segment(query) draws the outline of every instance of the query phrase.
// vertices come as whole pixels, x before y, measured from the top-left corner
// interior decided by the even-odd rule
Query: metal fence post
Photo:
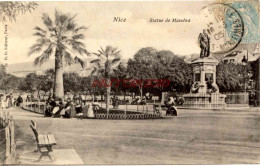
[[[39,98],[38,105],[38,113],[40,113],[40,100]]]
[[[125,105],[125,110],[124,114],[126,115],[127,107],[127,102]]]
[[[14,133],[15,135],[14,130],[14,124],[13,117],[11,117],[10,127],[11,131],[10,130],[11,136],[11,144],[10,142],[11,148],[11,152],[12,158],[15,154],[15,142]]]
[[[10,130],[9,126],[6,126],[5,129],[6,144],[6,157],[8,158],[10,155]]]

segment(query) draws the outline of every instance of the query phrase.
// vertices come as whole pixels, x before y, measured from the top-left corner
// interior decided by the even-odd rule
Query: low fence
[[[161,112],[161,107],[155,108],[155,104],[151,103],[147,103],[143,105],[136,105],[128,104],[128,102],[121,102],[119,100],[118,106],[114,108],[113,107],[112,105],[108,106],[110,107],[110,113],[111,115],[105,116],[107,113],[106,114],[105,107],[107,105],[103,102],[99,102],[99,106],[104,109],[102,113],[102,111],[97,113],[95,113],[95,118],[102,119],[113,119],[116,117],[119,119],[145,119],[148,117],[154,118],[158,118],[162,116],[157,112]],[[41,114],[43,114],[46,109],[46,102],[44,101],[25,101],[23,105],[23,108],[29,111]],[[87,117],[88,108],[91,103],[84,103],[82,106],[83,110],[83,115],[80,117],[83,118]],[[71,117],[77,117],[74,104],[72,104],[71,115]],[[132,116],[127,114],[142,114],[145,116]],[[121,114],[122,116],[113,115],[111,114]]]
[[[177,107],[180,108],[199,109],[225,109],[226,105],[224,99],[225,99],[225,95],[218,93],[189,93],[191,94],[187,94],[183,95],[184,99],[184,101],[183,105]]]
[[[226,97],[225,100],[227,107],[248,107],[249,105],[249,94],[246,92],[242,93],[225,93]]]
[[[1,112],[0,117],[0,125],[2,129],[1,128],[0,132],[4,132],[5,137],[3,139],[1,136],[0,144],[5,144],[5,149],[2,149],[1,147],[0,155],[4,155],[4,163],[7,164],[15,164],[16,162],[16,147],[14,135],[15,135],[14,130],[14,122],[12,116],[9,115],[9,112]]]

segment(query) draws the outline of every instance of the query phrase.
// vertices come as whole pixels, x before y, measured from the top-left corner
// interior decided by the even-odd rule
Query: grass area
[[[243,110],[238,112],[225,110],[221,111],[201,110],[179,110],[179,117],[165,117],[164,119],[142,120],[137,121],[131,120],[119,121],[121,120],[109,120],[85,119],[81,120],[77,119],[45,118],[35,114],[21,110],[11,111],[15,115],[16,133],[16,138],[18,139],[17,152],[21,153],[25,150],[33,150],[36,148],[35,139],[29,126],[30,120],[34,120],[37,124],[40,133],[54,133],[58,144],[53,148],[62,149],[75,149],[85,164],[213,164],[260,163],[260,112]]]

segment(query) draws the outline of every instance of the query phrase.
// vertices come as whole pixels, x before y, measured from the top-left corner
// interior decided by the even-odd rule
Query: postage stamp
[[[223,3],[214,3],[214,4],[207,5],[209,6],[203,8],[201,12],[203,16],[206,21],[206,26],[207,32],[211,40],[210,41],[210,51],[211,53],[220,54],[228,52],[232,50],[237,47],[240,43],[244,34],[244,24],[241,16],[238,11],[231,6]]]
[[[236,1],[234,2],[233,2],[229,5],[231,6],[238,11],[244,23],[244,34],[241,42],[242,44],[251,43],[259,43],[259,22],[258,5],[256,5],[257,1]]]

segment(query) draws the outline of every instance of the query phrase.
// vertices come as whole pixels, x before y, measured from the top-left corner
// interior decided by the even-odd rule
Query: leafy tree
[[[242,90],[243,88],[242,84],[248,82],[249,78],[248,73],[252,72],[252,68],[251,68],[250,64],[243,66],[242,64],[226,63],[219,63],[217,66],[216,78],[216,82],[221,92],[238,92]]]
[[[79,93],[77,92],[81,91],[81,78],[78,73],[64,73],[64,89],[65,93],[71,92],[74,93]]]
[[[156,74],[157,78],[162,79],[167,79],[171,81],[170,86],[166,87],[159,87],[160,92],[166,90],[168,91],[174,89],[178,92],[188,92],[193,81],[192,70],[192,69],[191,65],[186,63],[183,58],[176,55],[170,51],[163,50],[158,52],[156,60],[156,66],[154,67]]]
[[[41,80],[35,73],[31,73],[27,75],[25,79],[21,82],[20,86],[20,90],[26,91],[32,93],[36,91],[39,91],[40,90],[42,85],[41,82],[44,80]]]
[[[104,50],[101,46],[101,50],[98,50],[98,53],[94,53],[97,57],[97,59],[91,61],[92,64],[94,64],[94,70],[92,71],[92,75],[102,76],[98,78],[105,78],[106,82],[107,80],[106,93],[106,110],[108,115],[109,113],[109,104],[111,87],[110,85],[111,81],[111,77],[116,70],[117,70],[121,60],[120,55],[120,51],[116,50],[118,49],[111,46],[106,46],[106,47]]]
[[[119,91],[123,91],[124,93],[124,101],[125,99],[126,93],[128,89],[128,88],[123,86],[124,82],[121,80],[125,80],[127,76],[127,68],[121,63],[120,63],[117,70],[115,70],[113,75],[112,78],[112,85],[111,89],[115,92],[114,96]]]
[[[7,93],[17,90],[19,86],[19,84],[21,80],[21,79],[17,77],[10,74],[8,74],[6,73],[6,69],[4,65],[0,65],[0,89],[4,91],[6,92],[4,93]]]
[[[45,92],[45,93],[49,91],[50,91],[51,94],[53,94],[54,81],[55,77],[55,70],[53,69],[48,69],[47,71],[46,69],[44,76],[45,74],[45,83],[46,81],[45,86],[45,87],[41,89]]]
[[[189,89],[192,83],[192,69],[190,65],[184,62],[183,58],[176,55],[170,51],[165,50],[159,51],[154,48],[150,47],[146,47],[141,49],[135,54],[133,59],[129,59],[127,69],[127,73],[129,78],[136,80],[143,80],[138,86],[141,97],[145,91],[150,92],[157,94],[161,97],[163,91],[169,91],[175,88],[179,92],[185,92],[186,89]],[[165,80],[165,82],[160,84],[156,84],[159,86],[151,87],[145,87],[144,89],[144,84],[146,84],[145,80],[152,80],[150,79]],[[165,85],[167,85],[166,81],[170,81],[169,87]],[[154,86],[156,81],[151,81]]]
[[[69,65],[73,63],[79,63],[84,67],[84,62],[82,59],[82,55],[89,55],[89,52],[85,48],[85,44],[81,41],[85,39],[85,35],[81,32],[87,29],[85,26],[79,26],[75,21],[76,15],[72,16],[70,13],[65,14],[55,11],[55,19],[54,21],[50,18],[48,14],[44,13],[42,16],[42,20],[45,26],[45,28],[35,27],[35,31],[34,36],[37,36],[38,38],[33,46],[32,45],[28,54],[29,55],[40,53],[40,55],[35,59],[34,63],[40,65],[45,62],[53,55],[55,56],[55,74],[54,95],[56,97],[64,97],[63,74],[63,68],[64,62]]]
[[[8,1],[4,2],[0,2],[0,21],[3,22],[7,21],[8,18],[10,22],[11,21],[16,21],[16,17],[20,14],[23,14],[27,12],[31,12],[31,10],[35,10],[37,8],[38,4],[35,2],[21,2]]]
[[[19,85],[21,79],[15,76],[8,74],[6,74],[5,77],[2,78],[2,84],[1,89],[5,91],[7,93],[14,91],[18,89]]]
[[[143,89],[145,82],[145,80],[150,80],[156,78],[154,71],[155,58],[156,58],[158,51],[154,48],[150,47],[146,47],[141,49],[135,54],[133,59],[129,59],[128,63],[127,68],[128,77],[134,81],[135,81],[135,83],[131,82],[136,85],[137,85],[140,93],[141,99],[143,95]],[[141,81],[137,83],[136,80],[140,80]]]

